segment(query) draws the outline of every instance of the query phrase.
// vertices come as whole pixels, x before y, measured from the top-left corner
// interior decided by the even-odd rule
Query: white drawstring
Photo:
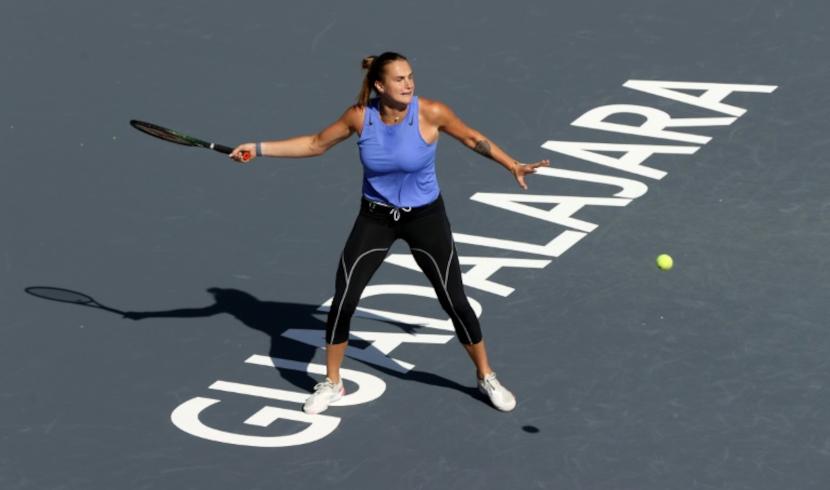
[[[401,208],[393,207],[391,211],[390,209],[390,215],[391,213],[395,222],[399,221],[401,215],[400,214],[401,209],[405,212],[410,212],[412,208],[411,207],[407,207]]]

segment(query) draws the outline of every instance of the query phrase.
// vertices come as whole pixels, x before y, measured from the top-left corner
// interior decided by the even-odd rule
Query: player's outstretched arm
[[[457,139],[463,144],[474,151],[500,164],[512,174],[521,188],[527,190],[525,179],[526,174],[534,173],[539,166],[549,166],[549,161],[545,159],[532,163],[522,163],[514,159],[498,146],[478,131],[468,126],[446,105],[437,101],[429,101],[424,105],[426,117],[442,131]]]
[[[234,160],[241,163],[248,163],[258,156],[293,158],[311,157],[321,155],[338,143],[348,138],[362,126],[363,109],[357,106],[352,106],[344,112],[340,118],[317,134],[300,136],[286,139],[260,142],[257,149],[257,143],[245,143],[237,146],[229,156]],[[246,161],[242,159],[243,152],[248,152],[253,157]]]

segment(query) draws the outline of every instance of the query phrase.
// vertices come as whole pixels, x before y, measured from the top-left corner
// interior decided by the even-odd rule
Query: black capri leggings
[[[341,256],[336,277],[336,290],[328,316],[325,341],[330,344],[338,344],[348,340],[351,318],[357,308],[362,292],[375,272],[384,260],[393,242],[400,238],[409,245],[416,262],[432,284],[442,307],[452,320],[458,338],[462,344],[474,344],[480,342],[482,338],[478,320],[465,295],[455,246],[442,198],[439,196],[435,201],[424,206],[412,208],[395,208],[382,205],[363,199],[360,211]]]

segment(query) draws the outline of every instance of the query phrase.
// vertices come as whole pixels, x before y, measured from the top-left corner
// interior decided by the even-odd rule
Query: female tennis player
[[[513,177],[522,189],[527,189],[525,178],[539,167],[549,165],[548,159],[526,164],[519,163],[478,131],[469,127],[446,105],[438,101],[417,97],[412,69],[406,58],[398,53],[388,52],[365,58],[362,65],[367,72],[356,104],[348,108],[337,121],[316,134],[281,140],[241,144],[229,156],[242,164],[244,151],[256,156],[279,157],[308,157],[320,155],[355,133],[359,136],[357,143],[364,172],[360,211],[342,252],[337,269],[333,302],[327,318],[326,335],[327,379],[316,386],[304,406],[306,413],[320,413],[345,394],[339,370],[348,344],[350,321],[363,291],[395,240],[402,239],[408,244],[417,263],[434,287],[441,305],[451,319],[457,336],[476,366],[479,388],[498,410],[509,411],[516,407],[515,396],[499,382],[489,363],[478,320],[464,292],[458,257],[436,177],[435,159],[438,134],[443,131],[474,151],[502,165]]]

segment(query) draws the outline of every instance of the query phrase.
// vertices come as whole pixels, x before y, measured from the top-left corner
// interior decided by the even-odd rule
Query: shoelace
[[[412,208],[408,207],[400,208],[395,207],[390,210],[390,215],[391,213],[395,222],[399,221],[401,215],[399,211],[410,212]]]
[[[487,377],[482,380],[485,386],[488,391],[494,390],[498,390],[501,386],[499,382],[496,377],[491,375]]]
[[[328,380],[326,380],[326,381],[318,383],[314,386],[314,391],[316,392],[324,388],[328,388],[333,391],[336,391],[336,384]]]

